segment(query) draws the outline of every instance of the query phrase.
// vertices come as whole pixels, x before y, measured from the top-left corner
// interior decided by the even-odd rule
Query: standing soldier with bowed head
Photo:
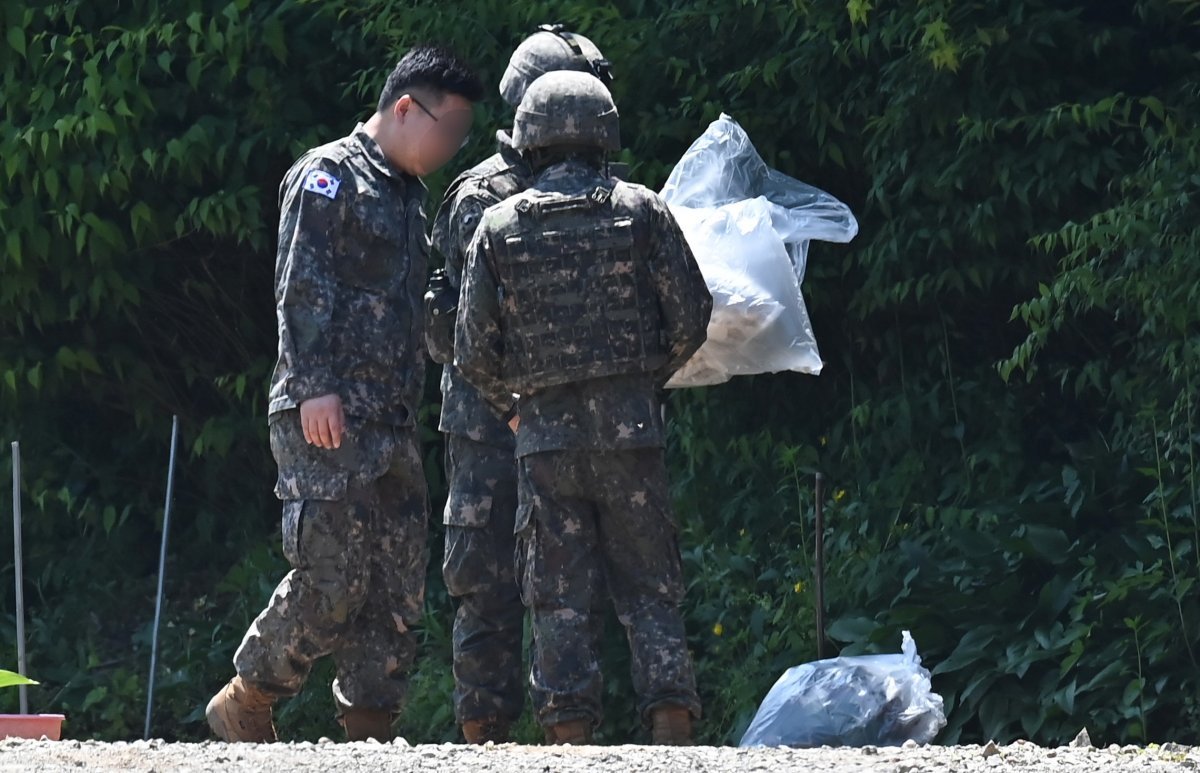
[[[416,649],[414,632],[423,611],[428,502],[415,424],[424,375],[424,344],[420,302],[426,275],[425,189],[420,179],[449,161],[465,142],[472,120],[472,104],[483,96],[478,79],[455,55],[443,48],[424,46],[409,50],[389,76],[373,116],[344,138],[305,153],[283,180],[276,276],[279,351],[270,391],[270,439],[279,470],[275,492],[283,502],[283,549],[292,568],[247,632],[233,659],[237,675],[209,701],[206,713],[211,730],[224,741],[266,742],[278,740],[271,713],[274,700],[299,692],[316,659],[331,654],[337,667],[333,691],[339,718],[349,740],[390,739],[392,717],[401,710]]]

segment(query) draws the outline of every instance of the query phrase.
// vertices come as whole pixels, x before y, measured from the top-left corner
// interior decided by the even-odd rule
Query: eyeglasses
[[[443,124],[442,119],[452,115],[456,118],[452,120],[448,120],[442,128],[444,133],[450,138],[461,137],[458,147],[459,151],[470,143],[470,128],[473,115],[470,110],[457,110],[449,111],[441,117],[436,115],[418,99],[410,93],[409,98],[436,123]],[[466,116],[465,122],[456,115],[462,115]]]

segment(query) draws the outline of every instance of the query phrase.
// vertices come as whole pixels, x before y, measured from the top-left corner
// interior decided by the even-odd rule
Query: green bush
[[[20,439],[25,455],[27,576],[34,708],[67,711],[71,736],[130,737],[141,730],[170,414],[182,416],[185,440],[171,544],[155,732],[171,738],[203,738],[202,705],[227,676],[238,639],[284,570],[265,439],[264,390],[275,347],[271,292],[277,181],[301,149],[341,135],[368,112],[384,75],[404,47],[423,39],[451,41],[495,84],[514,45],[538,23],[561,19],[593,38],[615,64],[625,150],[635,180],[657,187],[690,141],[723,110],[742,122],[769,164],[843,198],[860,215],[861,235],[849,247],[814,246],[804,288],[827,366],[822,376],[769,375],[673,396],[670,446],[689,587],[686,612],[706,714],[700,733],[706,742],[736,742],[764,692],[784,668],[814,658],[812,473],[826,473],[828,637],[845,653],[897,650],[902,629],[911,629],[948,707],[947,742],[1023,737],[1054,744],[1085,726],[1102,741],[1197,740],[1196,593],[1200,527],[1196,511],[1197,207],[1199,1],[1139,0],[1124,5],[1034,0],[881,4],[850,0],[557,3],[142,0],[108,5],[67,1],[3,6],[0,231],[0,440]],[[450,740],[449,603],[433,561],[423,653],[401,729],[412,740]],[[606,637],[606,741],[640,739],[624,643],[614,620]],[[327,666],[279,714],[285,737],[332,735]],[[507,125],[510,111],[494,93],[478,110],[479,132],[460,160],[428,181],[435,200],[452,174],[491,151],[490,130]],[[422,420],[435,513],[443,494],[433,372]],[[527,719],[520,737],[539,737]]]

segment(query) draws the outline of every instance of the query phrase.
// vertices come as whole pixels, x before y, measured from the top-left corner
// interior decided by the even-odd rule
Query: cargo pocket
[[[305,564],[302,548],[306,516],[310,516],[315,504],[324,501],[340,501],[346,498],[349,473],[313,467],[280,468],[275,493],[283,500],[282,517],[282,534],[283,550],[285,557],[294,568],[300,568]]]
[[[482,528],[487,526],[490,520],[494,498],[490,495],[480,495],[474,492],[456,491],[452,489],[449,494],[444,511],[443,523],[448,526],[475,528]]]
[[[443,523],[447,526],[474,528],[484,528],[490,523],[494,500],[493,486],[488,485],[487,475],[481,473],[480,458],[477,452],[471,451],[472,443],[452,436],[447,439],[445,459],[449,491],[443,515]]]
[[[349,474],[346,470],[330,469],[330,464],[309,464],[286,468],[280,468],[275,489],[276,496],[286,502],[297,500],[314,500],[339,501],[345,498],[348,486]]]
[[[274,492],[278,499],[285,501],[302,500],[322,500],[337,501],[345,498],[349,480],[349,472],[340,462],[340,454],[350,454],[352,433],[358,431],[352,417],[347,417],[347,431],[342,448],[337,451],[326,450],[309,445],[304,439],[298,409],[281,414],[270,425],[270,446],[278,468]]]

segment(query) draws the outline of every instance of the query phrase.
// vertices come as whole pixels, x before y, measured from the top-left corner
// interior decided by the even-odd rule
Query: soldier
[[[545,697],[537,715],[549,742],[586,743],[601,718],[601,677],[590,619],[595,593],[605,582],[630,643],[639,710],[656,743],[689,744],[700,709],[680,608],[684,585],[666,474],[660,388],[703,342],[713,302],[690,250],[664,202],[649,190],[604,175],[604,153],[618,150],[618,115],[610,95],[598,79],[582,73],[556,72],[539,77],[528,89],[516,115],[512,144],[527,157],[534,175],[527,190],[486,210],[468,250],[455,344],[455,364],[504,420],[519,416],[515,450],[519,461],[518,568],[524,602],[531,608],[535,646],[534,689]]]
[[[499,131],[497,153],[458,177],[450,186],[433,225],[433,248],[445,258],[444,276],[431,280],[431,294],[427,296],[427,339],[432,359],[445,365],[441,385],[443,398],[440,428],[446,438],[446,460],[449,494],[444,514],[446,530],[443,574],[448,590],[458,601],[453,634],[454,702],[456,718],[468,743],[505,742],[522,711],[524,692],[521,669],[524,609],[514,574],[514,521],[517,502],[517,475],[513,431],[491,413],[482,397],[451,364],[455,315],[465,252],[484,209],[526,188],[531,173],[506,132]],[[609,80],[609,65],[592,41],[556,26],[544,25],[516,48],[500,84],[501,95],[515,109],[530,82],[547,71],[568,70],[590,72]]]
[[[375,114],[349,136],[305,153],[289,170],[280,188],[281,214],[276,271],[279,354],[270,389],[270,440],[279,471],[275,492],[283,502],[283,549],[292,568],[248,631],[233,660],[237,674],[210,702],[205,713],[214,734],[227,741],[276,741],[271,708],[276,698],[297,694],[318,657],[333,655],[337,672],[332,693],[348,740],[390,739],[392,716],[401,709],[416,645],[413,632],[423,608],[428,502],[414,421],[424,376],[423,328],[419,303],[426,273],[427,247],[421,178],[446,163],[465,142],[482,88],[472,71],[447,49],[425,46],[410,49],[387,78]]]

